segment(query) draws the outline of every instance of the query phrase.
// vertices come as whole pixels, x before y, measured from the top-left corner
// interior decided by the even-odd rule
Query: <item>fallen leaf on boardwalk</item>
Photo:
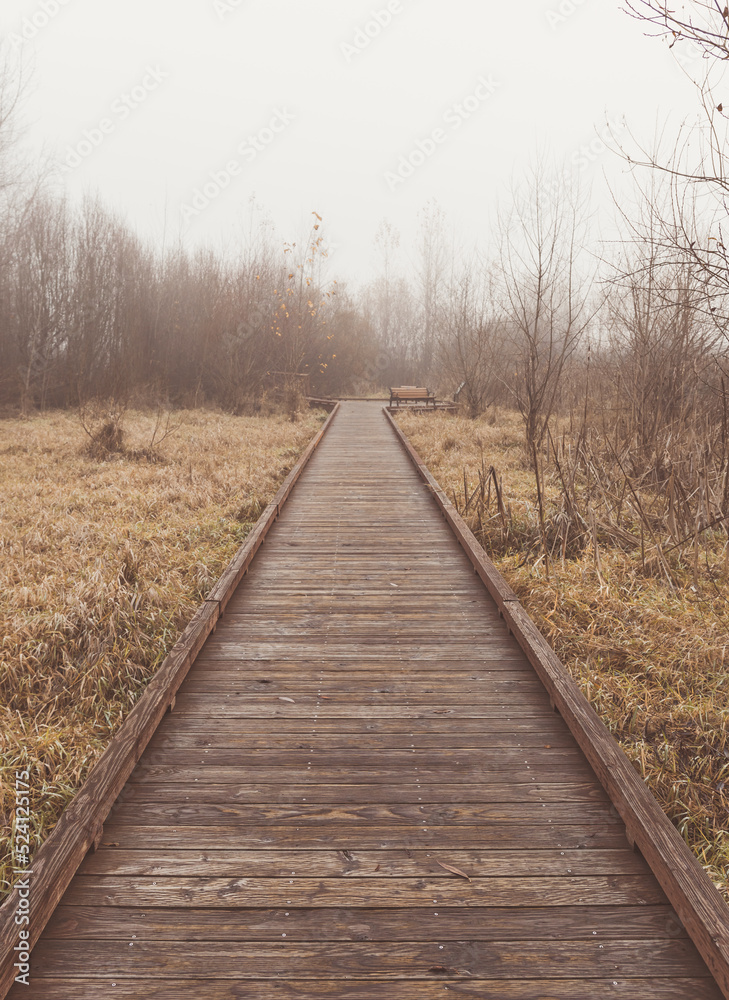
[[[107,847],[112,847],[119,846],[119,842],[102,842],[100,846]]]
[[[436,966],[432,966],[428,971],[431,973],[442,974],[448,974],[449,970],[445,966],[440,965]]]
[[[461,870],[455,867],[445,863],[438,861],[437,863],[446,870],[454,874],[464,878],[471,882],[471,878],[465,873]]]
[[[295,700],[289,697],[281,696],[280,695],[278,700],[279,700],[292,703],[295,703]]]

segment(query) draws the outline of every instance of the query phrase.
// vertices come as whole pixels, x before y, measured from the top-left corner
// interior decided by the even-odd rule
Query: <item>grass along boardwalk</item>
[[[86,856],[32,953],[30,987],[14,986],[8,996],[36,1000],[281,998],[435,998],[449,995],[520,1000],[620,997],[630,1000],[716,1000],[727,995],[725,906],[695,861],[654,815],[603,745],[588,719],[504,588],[495,601],[484,585],[489,565],[472,560],[439,510],[437,488],[419,473],[377,403],[344,403],[185,679],[105,823],[97,851]]]

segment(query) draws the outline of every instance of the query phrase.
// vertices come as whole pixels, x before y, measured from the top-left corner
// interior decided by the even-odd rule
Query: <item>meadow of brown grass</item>
[[[697,488],[679,496],[681,474],[633,475],[605,441],[579,442],[558,428],[559,446],[539,454],[541,506],[533,464],[525,455],[523,426],[516,413],[492,410],[488,417],[472,420],[445,414],[400,414],[400,425],[579,684],[721,891],[729,898],[729,661],[729,582],[727,533],[712,511],[712,480],[691,453],[684,464],[696,477]]]
[[[7,890],[15,770],[30,770],[33,847],[41,843],[195,610],[326,416],[310,412],[297,416],[238,417],[198,409],[179,413],[161,425],[155,413],[127,412],[122,419],[86,415],[87,434],[77,416],[63,411],[0,422],[0,727],[2,829],[0,833],[0,888]]]

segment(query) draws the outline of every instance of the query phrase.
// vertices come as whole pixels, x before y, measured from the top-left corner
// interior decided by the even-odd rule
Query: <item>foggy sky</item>
[[[620,186],[627,167],[605,148],[606,120],[620,136],[627,125],[644,142],[670,114],[674,123],[697,113],[696,93],[664,42],[644,36],[645,27],[628,17],[613,0],[450,0],[449,4],[426,0],[116,0],[3,0],[0,25],[5,41],[32,74],[26,112],[29,141],[55,162],[55,183],[76,197],[95,190],[144,234],[169,244],[182,234],[187,245],[234,240],[251,216],[251,196],[268,211],[282,239],[298,239],[318,211],[333,247],[332,268],[356,280],[366,277],[373,260],[372,239],[383,217],[402,231],[405,260],[416,229],[418,209],[435,198],[467,241],[487,236],[494,205],[537,150],[547,151],[583,184],[593,183],[597,204],[604,207],[603,170]],[[700,72],[700,61],[683,56],[688,72]]]

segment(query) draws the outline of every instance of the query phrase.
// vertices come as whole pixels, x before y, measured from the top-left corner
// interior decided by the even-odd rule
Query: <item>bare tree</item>
[[[405,276],[399,256],[400,246],[400,233],[384,218],[378,227],[374,241],[375,274],[373,278],[362,290],[359,296],[359,306],[368,325],[373,342],[360,374],[363,381],[361,386],[362,392],[378,391],[385,387],[409,382],[420,377],[422,342],[422,321],[412,282]]]
[[[579,272],[578,255],[584,241],[586,225],[578,194],[563,184],[555,185],[548,183],[544,167],[531,168],[522,189],[514,192],[512,207],[499,218],[500,317],[509,351],[504,381],[524,420],[527,449],[531,457],[542,441],[557,403],[560,385],[567,363],[578,347],[594,314],[590,306],[591,276]]]
[[[703,56],[701,77],[693,80],[698,92],[700,119],[697,124],[685,123],[667,149],[659,141],[649,148],[629,134],[629,141],[616,141],[616,150],[635,168],[647,168],[665,181],[667,196],[661,200],[662,208],[658,210],[655,185],[651,194],[655,201],[648,233],[644,224],[644,234],[654,252],[660,251],[662,263],[678,268],[689,267],[693,280],[704,294],[693,296],[693,303],[725,336],[729,319],[729,247],[727,229],[729,210],[729,161],[727,154],[729,135],[729,117],[716,92],[724,62],[729,58],[729,8],[714,0],[692,0],[676,8],[659,0],[627,0],[625,10],[631,15],[655,27],[655,33],[670,38],[671,47],[690,44]]]
[[[0,194],[5,198],[22,183],[24,168],[21,151],[21,141],[23,130],[21,119],[21,108],[27,92],[27,76],[17,55],[11,52],[8,42],[0,42]]]
[[[24,412],[37,406],[43,408],[55,395],[59,380],[63,380],[64,353],[67,347],[65,325],[69,299],[67,258],[69,250],[69,222],[66,203],[46,196],[33,201],[24,223],[15,237],[12,287],[9,291],[13,314],[9,318],[9,328],[13,333],[14,353],[14,367],[21,405]]]
[[[650,259],[668,267],[677,275],[688,269],[691,275],[692,307],[703,315],[726,340],[729,327],[729,247],[727,229],[729,210],[729,177],[725,150],[729,132],[716,109],[712,109],[707,100],[708,90],[702,92],[707,129],[684,127],[672,148],[663,154],[658,143],[651,151],[634,143],[630,152],[621,144],[618,151],[635,167],[649,168],[648,179],[645,183],[636,171],[635,181],[641,204],[638,213],[631,219],[622,208],[620,213],[633,245],[644,243],[650,246]]]
[[[437,340],[437,326],[440,303],[449,264],[445,228],[445,215],[439,204],[435,201],[428,204],[421,210],[416,262],[416,272],[421,314],[419,337],[422,371],[425,376],[430,372]]]
[[[378,259],[379,273],[375,281],[377,290],[378,314],[378,331],[381,343],[385,350],[391,350],[393,340],[395,311],[394,302],[397,286],[397,280],[395,270],[395,257],[400,247],[400,232],[384,218],[380,224],[374,238],[374,244]]]
[[[336,295],[336,281],[327,281],[325,272],[327,257],[326,245],[321,230],[321,217],[313,212],[315,219],[306,238],[297,242],[284,244],[284,262],[280,269],[274,296],[275,308],[273,316],[274,352],[277,366],[282,372],[308,374],[315,383],[318,377],[325,374],[332,355],[331,338],[335,335],[327,329],[328,321],[327,313],[331,298]]]
[[[499,356],[503,326],[494,315],[493,292],[489,275],[473,266],[472,260],[452,276],[445,291],[439,324],[439,365],[443,372],[451,377],[455,387],[460,389],[459,399],[466,403],[470,417],[476,417],[485,411],[499,393],[501,368]]]
[[[683,263],[669,264],[662,262],[661,247],[646,241],[625,258],[612,278],[608,306],[610,318],[608,341],[611,347],[610,368],[619,411],[623,416],[623,436],[633,447],[635,461],[645,462],[660,456],[660,441],[670,432],[676,433],[694,424],[702,409],[701,402],[706,396],[706,376],[712,365],[717,345],[717,333],[694,303],[702,295],[691,269]]]

